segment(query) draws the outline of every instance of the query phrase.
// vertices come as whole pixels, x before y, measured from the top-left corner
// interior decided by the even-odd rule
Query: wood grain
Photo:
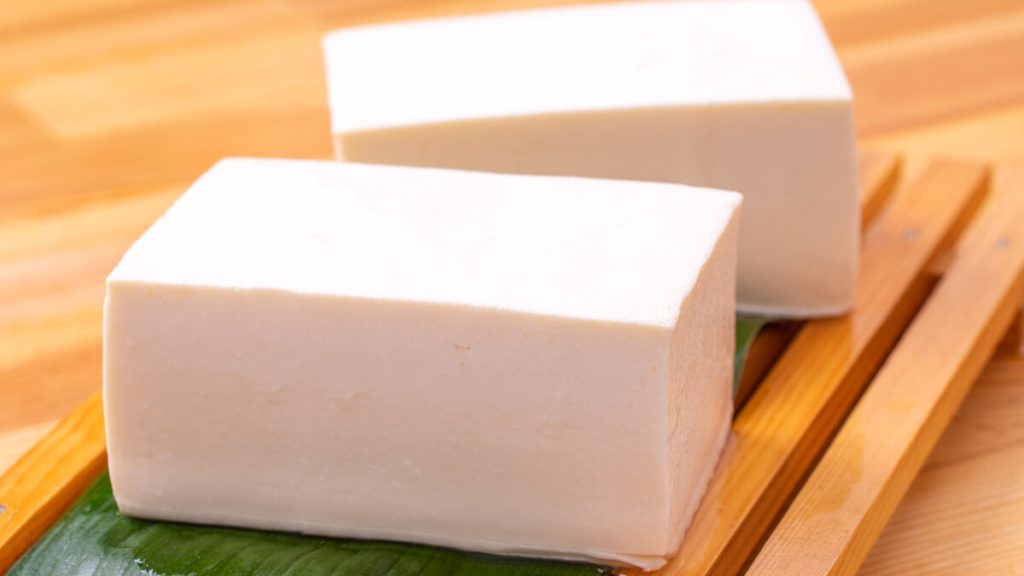
[[[262,0],[258,2],[189,0],[0,0],[0,253],[0,352],[0,445],[0,470],[41,426],[67,414],[99,387],[99,339],[102,284],[112,262],[131,243],[130,229],[143,230],[157,215],[160,196],[171,197],[223,155],[330,157],[330,141],[317,46],[322,30],[354,23],[555,3],[559,0]],[[997,180],[1004,166],[1024,163],[1024,63],[1019,47],[1024,38],[1024,3],[1013,0],[815,0],[847,70],[855,96],[858,133],[862,146],[903,154],[906,180],[914,180],[931,159],[942,156],[995,164]],[[1000,486],[1011,466],[1000,467],[974,453],[1015,455],[1011,448],[1020,423],[999,407],[1013,404],[1024,385],[1024,364],[1004,356],[991,386],[981,385],[988,395],[970,420],[991,433],[967,435],[970,451],[953,442],[941,444],[933,457],[943,464],[924,469],[925,481],[910,490],[906,512],[899,511],[865,564],[865,574],[1024,574],[1019,562],[1008,569],[1007,557],[1024,558],[1020,521],[1007,523],[1024,504],[1024,480]],[[93,99],[77,113],[75,98],[60,99],[59,90],[74,88],[69,79],[93,85],[108,95],[119,81],[133,84],[111,102],[142,106],[137,114]],[[136,197],[140,209],[127,208],[104,222],[97,218],[92,239],[65,233],[65,218]],[[261,65],[261,36],[283,50]],[[977,511],[991,508],[1000,503],[986,522]],[[958,558],[974,559],[959,568]]]
[[[994,350],[1019,311],[1024,287],[1024,170],[1011,186],[1000,189],[967,233],[958,256],[903,337],[748,570],[746,575],[838,576],[854,574]]]
[[[1024,575],[1024,538],[1021,534],[1024,516],[1024,386],[1020,386],[1024,360],[1013,348],[1000,351],[982,375],[916,480],[890,520],[859,572],[863,576],[896,576],[926,574]]]
[[[9,467],[2,463],[8,463],[12,464],[29,451],[29,449],[54,428],[56,422],[44,421],[36,424],[20,427],[4,433],[0,433],[0,474],[5,473]]]
[[[732,439],[676,558],[659,573],[669,575],[722,575],[738,573],[799,482],[856,399],[861,390],[928,293],[928,264],[955,239],[954,233],[983,196],[987,182],[987,172],[983,167],[943,162],[932,165],[923,177],[898,196],[864,240],[856,307],[847,317],[807,322],[734,421]]]
[[[21,554],[52,524],[106,465],[101,396],[97,392],[62,422],[0,478],[0,557],[0,573],[6,571]]]
[[[860,200],[862,229],[866,230],[869,226],[877,220],[878,215],[891,198],[900,175],[900,159],[897,155],[884,153],[870,150],[861,154],[860,163],[860,174],[862,195]]]

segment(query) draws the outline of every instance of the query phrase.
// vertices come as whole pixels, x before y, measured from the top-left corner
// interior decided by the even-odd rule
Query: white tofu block
[[[718,458],[730,424],[738,194],[673,185],[280,160],[226,160],[207,173],[130,249],[108,279],[104,324],[104,384],[110,476],[121,511],[143,517],[352,537],[412,541],[497,553],[605,560],[654,567],[676,549]]]
[[[337,158],[350,161],[468,169],[501,172],[661,181],[736,190],[745,196],[738,271],[738,306],[742,311],[797,317],[840,314],[854,303],[859,237],[858,188],[850,88],[814,8],[805,0],[722,0],[615,4],[538,10],[353,28],[332,33],[324,41],[331,113]]]

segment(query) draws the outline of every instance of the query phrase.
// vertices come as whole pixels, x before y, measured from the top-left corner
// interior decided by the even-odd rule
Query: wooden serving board
[[[732,437],[678,556],[658,573],[668,575],[799,574],[853,574],[1019,307],[1024,271],[1024,178],[1009,182],[985,203],[989,181],[985,166],[935,161],[890,201],[897,179],[899,161],[889,155],[869,154],[862,159],[864,234],[857,304],[846,317],[810,321],[769,330],[755,341],[740,389]],[[67,508],[106,465],[101,398],[97,392],[45,437],[0,479],[0,571],[6,570]]]

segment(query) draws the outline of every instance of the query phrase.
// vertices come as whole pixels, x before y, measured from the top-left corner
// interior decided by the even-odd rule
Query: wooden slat
[[[1024,170],[1011,184],[1001,189],[966,236],[958,256],[904,336],[751,566],[748,576],[788,575],[793,576],[850,575],[854,574],[989,358],[1019,310],[1024,282]]]
[[[954,241],[955,232],[977,206],[987,187],[988,172],[983,166],[943,162],[932,164],[922,177],[897,198],[865,238],[855,311],[845,317],[807,322],[734,421],[732,437],[677,557],[659,572],[664,575],[721,575],[738,573],[772,523],[891,346],[928,294],[928,264]]]
[[[23,552],[63,513],[85,488],[105,467],[105,447],[101,395],[97,392],[36,445],[0,478],[0,555],[0,573],[4,573]]]
[[[859,165],[861,185],[861,196],[860,200],[862,228],[866,228],[874,223],[882,209],[891,197],[900,174],[900,161],[897,155],[876,151],[869,151],[861,154]],[[735,402],[738,409],[744,405],[758,384],[773,365],[795,335],[800,324],[794,321],[793,323],[767,325],[753,342],[737,387]]]
[[[900,162],[898,156],[882,152],[869,151],[861,154],[860,163],[860,173],[862,194],[861,199],[861,206],[862,228],[865,229],[875,221],[882,209],[890,199],[900,175]]]
[[[1024,471],[1024,360],[1004,340],[957,413],[859,569],[858,576],[894,576],[1011,575],[1024,574]]]

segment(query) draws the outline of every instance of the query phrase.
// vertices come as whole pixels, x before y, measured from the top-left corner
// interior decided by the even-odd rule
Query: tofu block
[[[635,3],[547,9],[351,28],[331,33],[324,40],[330,106],[337,158],[348,161],[455,168],[499,172],[672,182],[740,191],[745,199],[739,251],[738,306],[741,311],[795,317],[833,315],[847,311],[854,302],[859,240],[858,182],[850,87],[812,4],[803,0],[721,0]]]
[[[339,536],[420,542],[502,554],[594,559],[655,568],[676,549],[713,470],[730,426],[738,194],[673,185],[590,179],[521,176],[307,161],[232,159],[217,164],[132,246],[108,278],[104,320],[104,388],[110,475],[119,509],[132,516]]]

